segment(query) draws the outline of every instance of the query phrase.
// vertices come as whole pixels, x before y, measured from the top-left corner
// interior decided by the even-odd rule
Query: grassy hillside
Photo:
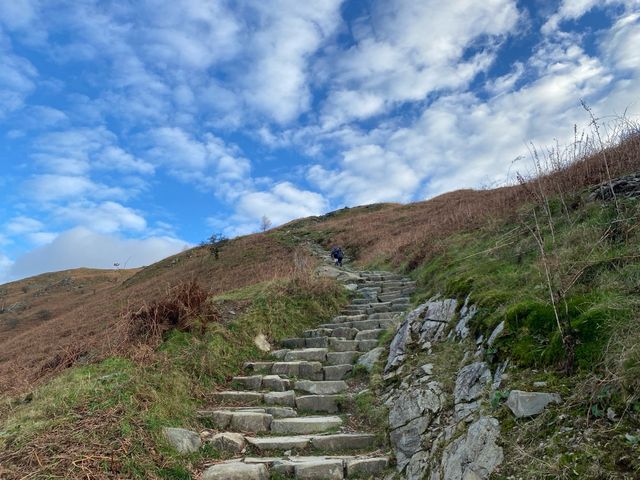
[[[313,262],[306,249],[293,248],[269,236],[260,234],[239,238],[220,246],[217,259],[207,246],[195,248],[141,269],[114,271],[76,270],[43,275],[0,286],[0,333],[0,392],[26,392],[34,385],[58,373],[76,362],[95,362],[114,354],[125,354],[131,347],[121,328],[123,312],[166,296],[172,287],[195,280],[211,296],[246,286],[272,280],[290,278],[293,271]]]

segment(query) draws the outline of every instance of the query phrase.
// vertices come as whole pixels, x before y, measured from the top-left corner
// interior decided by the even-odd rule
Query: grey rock
[[[362,365],[367,371],[371,372],[373,368],[385,351],[384,347],[378,347],[371,350],[360,357],[357,362],[358,365]]]
[[[442,300],[437,300],[428,302],[428,309],[425,316],[424,315],[425,320],[438,321],[436,322],[449,323],[453,319],[457,306],[457,300],[453,299],[446,299]]]
[[[473,318],[476,314],[478,310],[475,305],[468,305],[469,297],[466,298],[465,303],[460,312],[460,318],[458,322],[455,327],[455,333],[456,337],[462,339],[466,338],[469,334],[469,323]]]
[[[430,457],[430,453],[426,451],[419,451],[411,457],[410,461],[407,465],[405,472],[405,480],[421,480],[425,478],[425,474],[428,468],[428,462]]]
[[[519,418],[533,416],[542,412],[549,403],[560,403],[561,399],[558,394],[537,392],[528,392],[516,390],[512,390],[509,395],[506,404],[511,410],[515,416]]]
[[[454,420],[457,422],[464,421],[472,421],[472,416],[475,411],[479,410],[481,402],[479,401],[475,401],[468,403],[459,403],[455,405],[454,410]]]
[[[422,435],[427,429],[431,420],[426,417],[418,417],[403,426],[391,431],[390,436],[391,444],[395,451],[396,455],[398,471],[402,471],[407,465],[413,455],[422,449]]]
[[[504,331],[505,323],[504,321],[501,321],[495,328],[487,341],[487,346],[492,346],[495,341],[502,333]]]
[[[180,428],[175,428],[165,427],[162,431],[164,437],[170,445],[180,453],[185,454],[197,452],[200,448],[202,444],[200,436],[198,433],[188,430]]]
[[[411,342],[411,325],[412,319],[426,309],[426,305],[422,305],[410,313],[400,326],[397,331],[390,345],[388,359],[384,371],[386,373],[401,364],[404,360],[407,349]]]
[[[490,382],[492,378],[490,370],[485,362],[476,362],[462,368],[458,373],[456,380],[454,391],[454,395],[455,403],[466,402],[472,401],[479,397],[486,385]]]
[[[443,475],[443,480],[458,480],[487,479],[503,459],[503,450],[495,443],[500,433],[498,420],[491,417],[481,417],[479,420],[470,425],[466,435],[457,439],[447,446],[442,455],[441,463]]]
[[[500,388],[500,386],[506,374],[504,373],[508,365],[509,361],[507,360],[499,365],[494,374],[492,383],[491,388],[494,391]]]
[[[392,430],[406,424],[415,419],[421,417],[430,422],[434,414],[440,411],[444,402],[444,397],[440,385],[436,382],[429,382],[427,385],[419,387],[415,386],[404,390],[397,396],[394,399],[389,411],[389,425]]]
[[[207,440],[214,448],[222,452],[234,453],[240,453],[244,449],[246,444],[244,436],[238,433],[228,432],[224,432],[216,435]]]
[[[233,462],[229,463],[223,463],[207,468],[203,473],[203,480],[269,480],[269,475],[267,467],[263,464],[249,464],[238,462]]]

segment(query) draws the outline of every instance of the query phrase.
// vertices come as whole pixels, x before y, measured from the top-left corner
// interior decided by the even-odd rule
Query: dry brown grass
[[[5,292],[0,301],[7,305],[23,303],[24,309],[9,314],[17,321],[14,328],[0,327],[0,391],[10,395],[25,391],[78,361],[87,362],[97,361],[111,354],[126,352],[135,343],[126,338],[126,330],[120,329],[122,312],[139,309],[144,306],[158,305],[176,285],[188,285],[195,281],[210,296],[260,282],[281,278],[289,278],[303,266],[313,261],[304,249],[294,250],[268,235],[258,234],[236,239],[227,243],[221,250],[217,261],[207,248],[197,247],[142,269],[123,271],[100,271],[84,269],[43,275],[1,286],[0,290]],[[48,318],[36,314],[45,308],[51,313]],[[6,312],[0,315],[0,325],[9,317]]]
[[[557,148],[541,153],[532,150],[531,169],[519,176],[521,180],[518,184],[489,190],[460,190],[444,194],[426,201],[406,205],[385,204],[375,208],[358,207],[311,221],[294,222],[281,228],[296,230],[300,228],[321,232],[325,244],[337,243],[343,245],[360,264],[382,262],[413,269],[425,260],[441,252],[440,241],[451,235],[513,220],[523,205],[539,201],[544,197],[560,197],[566,209],[572,209],[570,197],[588,187],[608,181],[607,164],[612,178],[640,170],[640,134],[635,126],[627,125],[627,129],[618,131],[607,147],[600,149],[597,142],[587,139],[576,140],[580,147]]]

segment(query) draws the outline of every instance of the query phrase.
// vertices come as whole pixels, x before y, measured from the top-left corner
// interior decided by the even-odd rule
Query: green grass
[[[162,426],[176,426],[198,430],[201,426],[196,416],[197,407],[206,403],[214,388],[240,372],[243,362],[264,356],[252,342],[260,332],[272,341],[294,335],[327,319],[337,313],[346,299],[345,290],[334,284],[318,280],[293,280],[268,283],[242,289],[209,300],[222,305],[226,302],[245,302],[244,310],[226,323],[212,324],[202,336],[176,331],[169,334],[160,347],[143,362],[122,358],[110,358],[97,364],[72,368],[34,391],[30,403],[12,401],[0,417],[0,465],[17,475],[38,472],[36,478],[83,478],[83,469],[77,460],[84,458],[91,460],[90,470],[127,478],[153,478],[174,479],[191,478],[206,458],[215,458],[217,453],[206,448],[197,454],[182,456],[173,451],[164,441],[161,434]],[[44,467],[30,463],[25,451],[35,451]]]

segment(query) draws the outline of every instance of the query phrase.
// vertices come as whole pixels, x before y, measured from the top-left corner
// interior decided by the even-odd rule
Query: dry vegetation
[[[197,247],[142,269],[122,271],[100,271],[83,269],[44,275],[1,286],[0,306],[6,308],[0,315],[0,391],[10,394],[25,391],[37,383],[74,364],[95,362],[115,352],[120,353],[132,344],[126,329],[118,328],[123,312],[161,306],[157,303],[167,298],[167,292],[178,286],[196,282],[206,295],[213,295],[274,279],[290,277],[299,264],[309,261],[304,250],[292,252],[292,248],[267,235],[257,234],[236,239],[225,244],[221,249],[217,260],[206,247]],[[20,304],[19,308],[8,311],[6,307]]]
[[[531,146],[531,160],[521,159],[520,165],[526,170],[517,175],[517,185],[487,190],[460,190],[447,193],[426,201],[406,205],[384,204],[341,210],[325,216],[291,222],[281,228],[295,232],[312,231],[324,244],[337,243],[342,245],[363,264],[385,264],[410,270],[442,251],[440,241],[454,234],[515,220],[519,209],[526,204],[541,201],[543,197],[565,196],[625,174],[640,171],[640,132],[639,127],[623,119],[614,124],[605,141],[599,135],[577,137],[567,148],[555,147],[540,153]],[[564,205],[569,210],[576,205]]]

